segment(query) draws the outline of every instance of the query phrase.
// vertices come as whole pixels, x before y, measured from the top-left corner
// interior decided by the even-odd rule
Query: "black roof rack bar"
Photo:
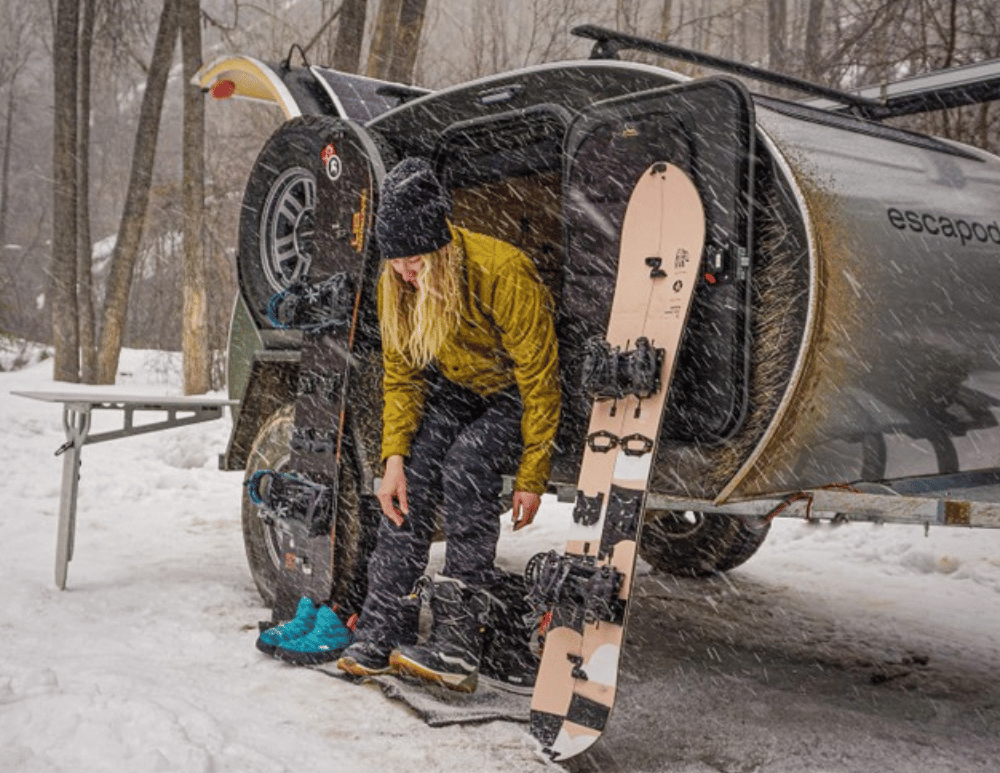
[[[643,51],[740,75],[764,82],[825,98],[847,106],[855,113],[870,118],[881,117],[885,106],[880,101],[852,94],[746,64],[593,25],[582,25],[572,29],[572,34],[596,41],[591,54],[591,58],[617,58],[618,51],[625,50]]]

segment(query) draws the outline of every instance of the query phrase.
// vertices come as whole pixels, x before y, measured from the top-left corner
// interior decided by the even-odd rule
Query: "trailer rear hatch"
[[[655,161],[667,161],[686,170],[700,192],[706,213],[707,229],[702,268],[661,431],[661,439],[700,443],[719,443],[741,427],[747,409],[751,219],[749,215],[753,199],[754,117],[750,97],[738,82],[719,78],[661,88],[600,102],[583,112],[571,125],[566,139],[567,167],[564,177],[564,210],[567,246],[561,316],[567,358],[571,362],[587,337],[604,336],[615,286],[621,224],[630,194],[641,173]],[[586,422],[589,403],[584,394],[572,393],[566,407],[574,422]],[[570,391],[580,380],[569,378]]]

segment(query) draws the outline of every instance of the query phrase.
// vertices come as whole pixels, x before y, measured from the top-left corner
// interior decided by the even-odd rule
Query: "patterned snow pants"
[[[504,582],[504,575],[494,567],[501,515],[510,505],[501,500],[502,475],[514,473],[522,452],[521,418],[523,409],[516,386],[486,398],[438,376],[425,403],[423,417],[405,467],[409,513],[401,529],[382,514],[377,543],[368,565],[368,592],[356,629],[357,640],[373,642],[386,649],[416,641],[417,609],[400,602],[426,568],[439,509],[446,543],[443,574],[473,587],[488,588]]]

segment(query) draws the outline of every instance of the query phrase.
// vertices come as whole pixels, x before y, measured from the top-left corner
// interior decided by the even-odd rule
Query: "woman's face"
[[[393,269],[397,272],[404,281],[410,283],[415,287],[419,287],[418,281],[418,277],[424,266],[424,255],[413,256],[391,259],[388,261]]]

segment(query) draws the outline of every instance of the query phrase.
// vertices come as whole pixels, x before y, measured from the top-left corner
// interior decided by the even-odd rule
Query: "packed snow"
[[[506,722],[432,728],[371,685],[358,685],[277,662],[254,649],[258,621],[268,618],[245,565],[240,524],[241,473],[217,469],[231,427],[225,420],[84,447],[76,543],[66,591],[55,589],[53,570],[62,460],[52,454],[64,441],[59,406],[10,395],[11,391],[81,391],[81,386],[53,383],[51,361],[0,374],[0,418],[3,428],[0,538],[0,772],[176,771],[185,773],[305,771],[534,771],[564,769],[543,757],[523,725]],[[679,695],[645,699],[643,662],[688,656],[679,648],[667,654],[656,638],[656,608],[667,623],[679,608],[697,608],[698,628],[684,632],[690,653],[719,638],[740,611],[733,598],[755,601],[761,636],[793,644],[798,658],[829,658],[825,643],[861,633],[873,640],[906,642],[901,655],[918,650],[935,659],[996,663],[1000,652],[1000,532],[968,530],[858,524],[836,527],[779,519],[757,557],[724,578],[702,583],[660,577],[640,565],[643,620],[633,620],[620,700],[605,752],[571,765],[572,769],[711,771],[861,771],[847,750],[816,757],[808,744],[755,757],[760,742],[664,733],[630,738],[631,745],[673,749],[632,764],[608,761],[629,728],[662,721],[668,730],[684,726],[676,712],[705,712],[703,703],[677,706]],[[180,394],[179,360],[163,353],[125,351],[115,392],[148,395]],[[514,535],[507,526],[501,544],[502,563],[518,569],[532,553],[561,544],[570,508],[547,498],[534,527]],[[711,685],[726,701],[719,714],[759,715],[764,698],[731,676]],[[989,741],[948,753],[950,770],[989,770]],[[96,413],[95,428],[121,426],[120,414]],[[876,761],[878,770],[921,770],[919,764],[900,766],[887,756]],[[660,679],[681,684],[693,671],[679,667]],[[997,679],[978,688],[1000,695]],[[805,717],[819,736],[823,719]]]

